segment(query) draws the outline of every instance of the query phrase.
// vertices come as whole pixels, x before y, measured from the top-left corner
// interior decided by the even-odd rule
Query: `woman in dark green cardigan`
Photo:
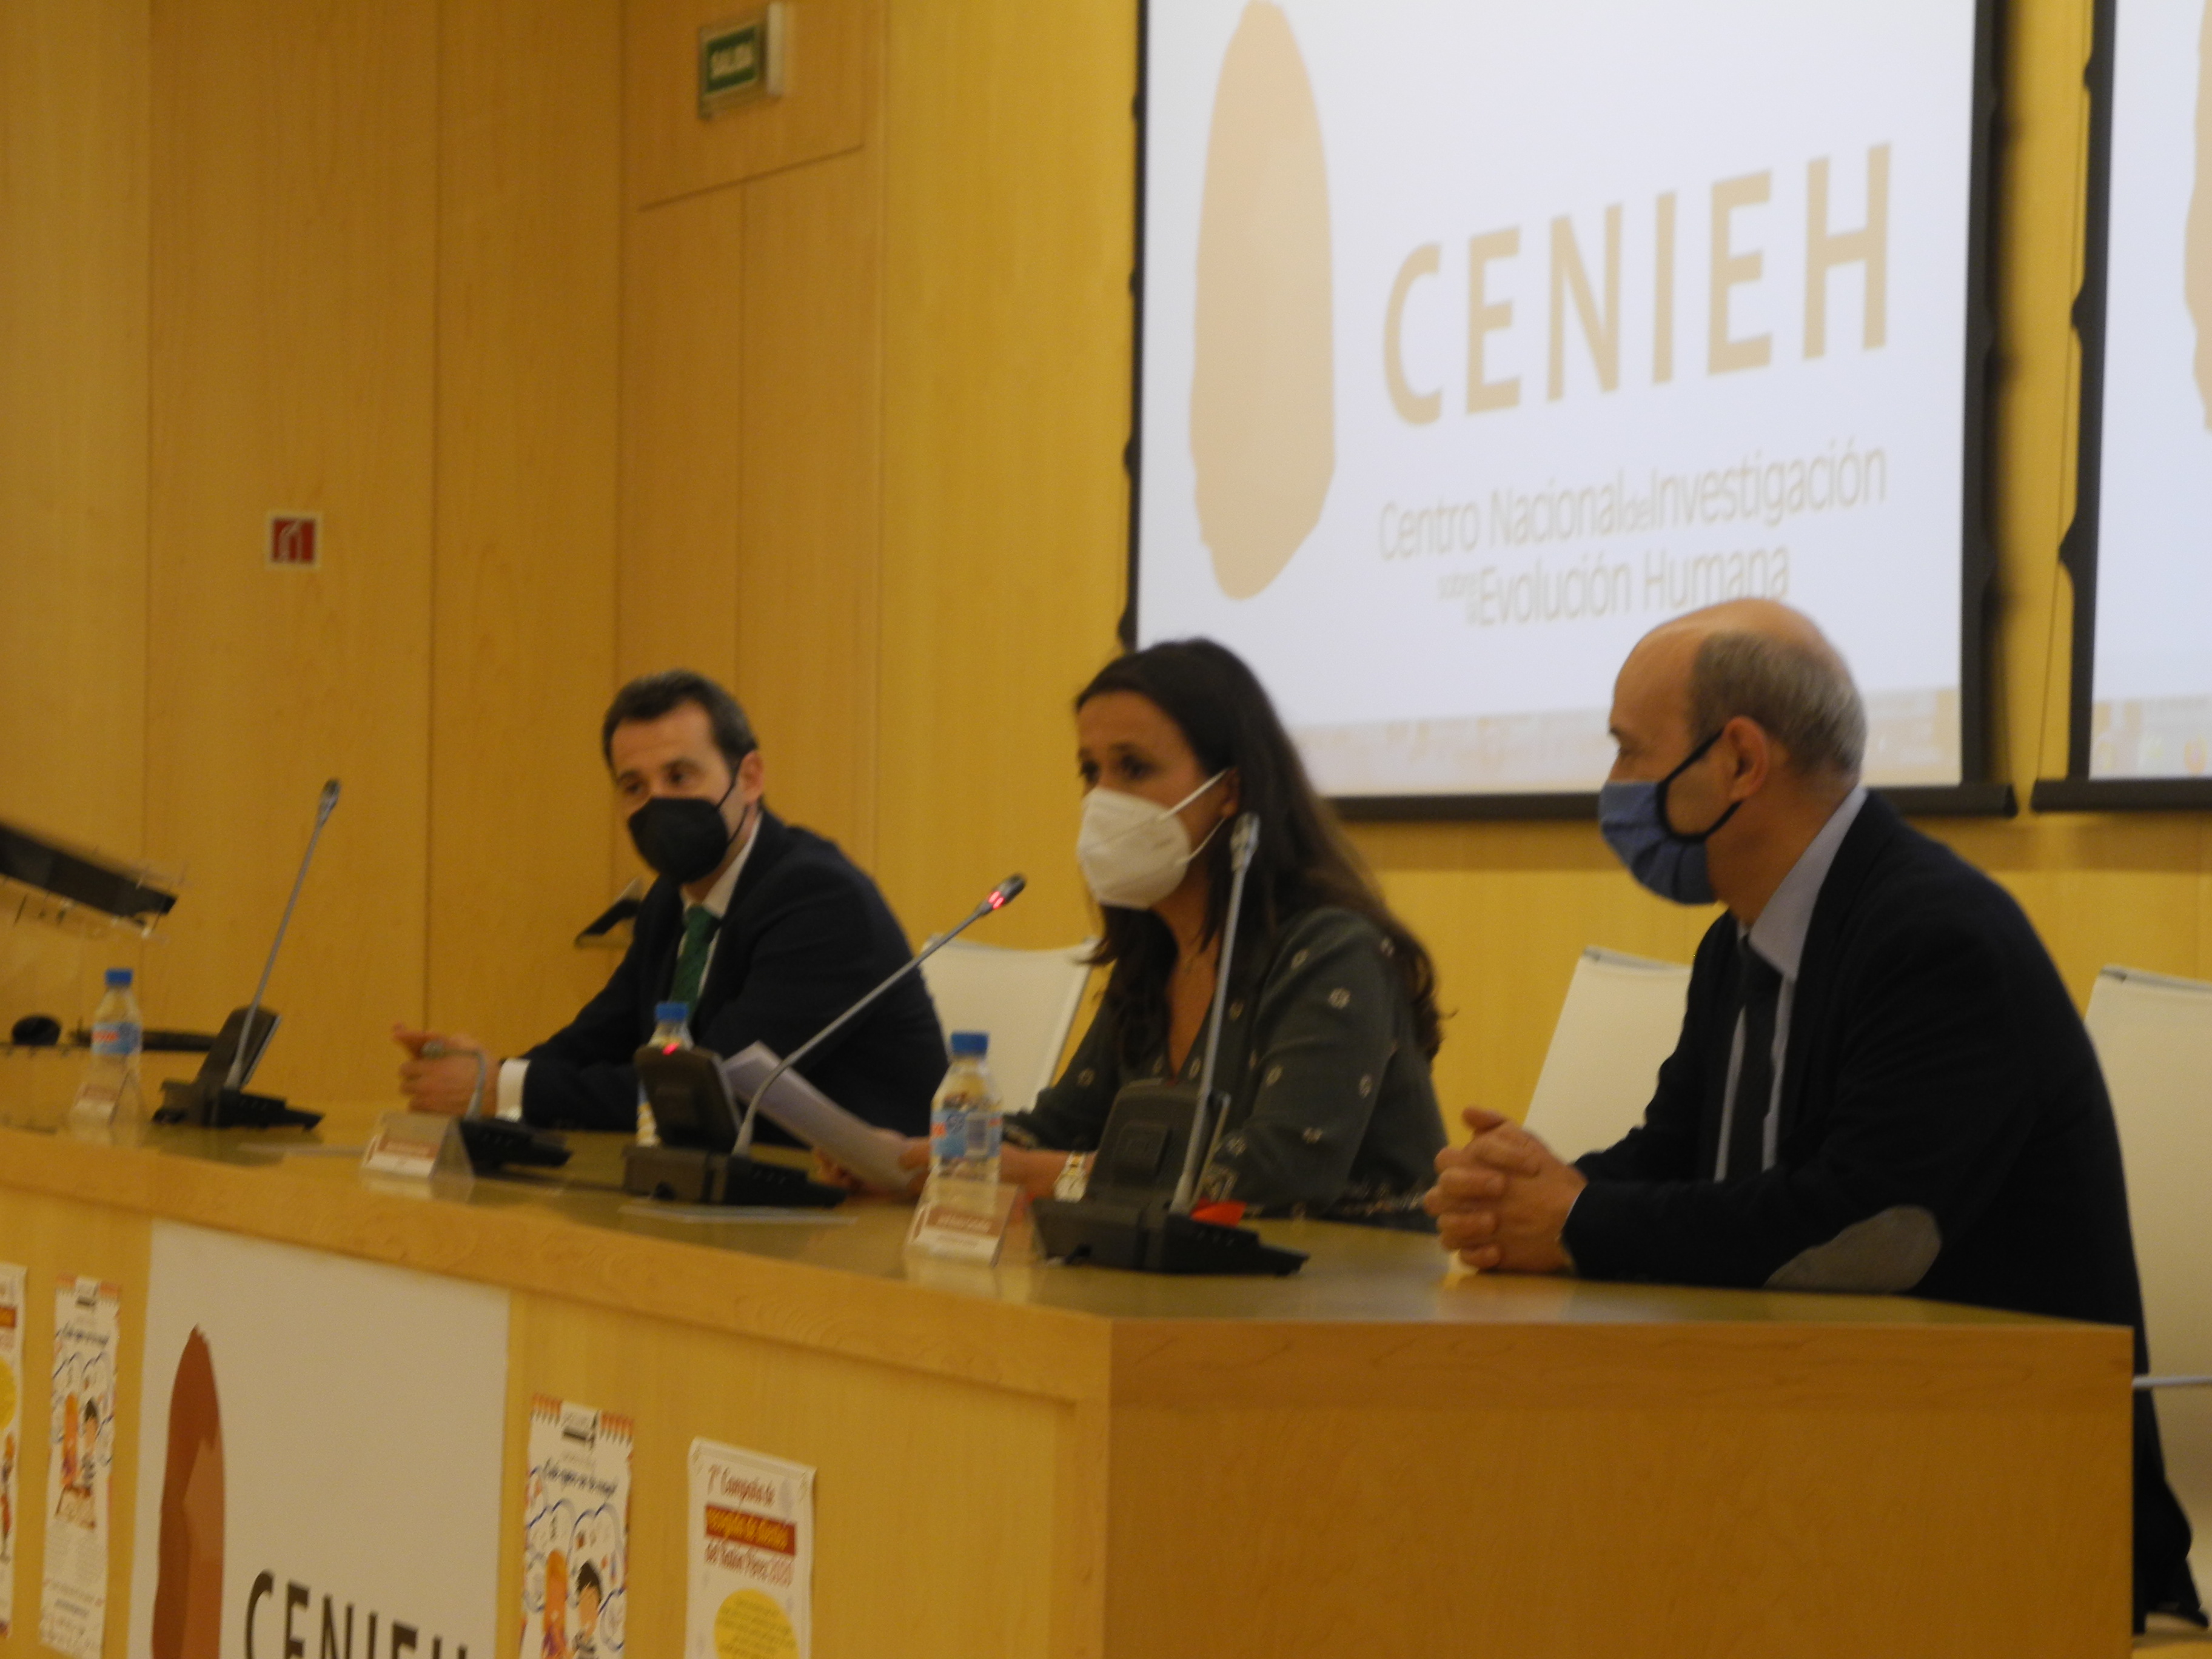
[[[1060,1080],[1008,1121],[1004,1173],[1041,1194],[1073,1183],[1121,1085],[1143,1078],[1199,1076],[1230,891],[1230,823],[1247,811],[1261,822],[1231,970],[1215,1080],[1230,1105],[1201,1192],[1268,1214],[1294,1213],[1419,1229],[1433,1225],[1419,1207],[1445,1138],[1429,1069],[1440,1040],[1431,960],[1417,939],[1393,916],[1306,773],[1262,688],[1243,661],[1216,642],[1197,640],[1159,644],[1109,663],[1077,699],[1079,763],[1088,792],[1078,854],[1104,917],[1097,961],[1112,969],[1099,1012]]]

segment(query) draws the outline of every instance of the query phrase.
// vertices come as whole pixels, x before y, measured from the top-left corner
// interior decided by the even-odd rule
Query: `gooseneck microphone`
[[[927,942],[926,946],[777,1064],[759,1088],[754,1091],[738,1127],[732,1156],[749,1156],[758,1110],[787,1072],[831,1036],[848,1024],[947,944],[981,918],[1004,908],[1026,888],[1025,878],[1018,873],[1011,875],[991,890],[964,919],[948,931]]]
[[[338,779],[327,780],[320,793],[315,821],[274,940],[254,995],[246,1010],[231,1065],[223,1086],[233,1092],[242,1087],[252,1048],[252,1025],[258,1012],[323,829],[337,803],[342,790]]]
[[[322,832],[339,799],[340,783],[333,777],[320,790],[314,824],[258,986],[249,1004],[232,1012],[198,1075],[190,1080],[164,1079],[161,1104],[152,1115],[157,1124],[185,1124],[212,1128],[298,1127],[313,1127],[321,1121],[320,1114],[295,1109],[276,1096],[248,1092],[246,1087],[259,1063],[260,1052],[273,1034],[277,1016],[264,1008],[264,999]],[[228,1038],[235,1022],[235,1047],[224,1066],[222,1043]],[[257,1044],[254,1026],[261,1023],[264,1033]]]
[[[1258,815],[1249,811],[1239,817],[1233,828],[1231,848],[1232,875],[1206,1043],[1194,1114],[1170,1208],[1175,1214],[1188,1215],[1192,1209],[1197,1177],[1218,1137],[1219,1124],[1209,1136],[1206,1119],[1215,1099],[1213,1086],[1217,1059],[1246,880],[1260,834]],[[1225,1123],[1225,1109],[1219,1121]]]

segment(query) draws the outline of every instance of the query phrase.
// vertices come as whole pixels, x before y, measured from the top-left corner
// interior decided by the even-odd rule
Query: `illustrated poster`
[[[58,1285],[50,1413],[50,1449],[40,1639],[46,1646],[77,1659],[99,1659],[104,1641],[118,1336],[119,1289],[94,1279],[64,1277]]]
[[[22,1330],[27,1287],[27,1269],[21,1265],[0,1264],[0,1637],[7,1636],[12,1628],[19,1486]]]
[[[627,1608],[627,1559],[633,1431],[629,1420],[540,1395],[532,1399],[525,1496],[522,1659],[623,1659]]]
[[[703,1439],[691,1446],[688,1536],[690,1583],[686,1659],[806,1659],[810,1653],[814,1470],[810,1468]]]

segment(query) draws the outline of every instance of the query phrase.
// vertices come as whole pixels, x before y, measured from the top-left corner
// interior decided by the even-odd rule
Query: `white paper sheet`
[[[905,1138],[868,1123],[834,1103],[795,1072],[786,1072],[760,1105],[761,1113],[792,1134],[872,1186],[891,1192],[903,1192],[913,1175],[896,1162]],[[757,1042],[725,1064],[733,1093],[741,1100],[750,1100],[781,1061],[774,1051]]]

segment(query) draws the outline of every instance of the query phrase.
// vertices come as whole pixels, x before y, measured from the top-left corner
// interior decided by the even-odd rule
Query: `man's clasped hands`
[[[1441,1240],[1468,1267],[1522,1273],[1553,1273],[1571,1270],[1572,1263],[1560,1240],[1568,1216],[1587,1182],[1578,1170],[1559,1158],[1541,1140],[1501,1115],[1471,1107],[1462,1115],[1474,1133],[1469,1140],[1437,1154],[1438,1180],[1424,1201],[1428,1212],[1437,1218]]]

